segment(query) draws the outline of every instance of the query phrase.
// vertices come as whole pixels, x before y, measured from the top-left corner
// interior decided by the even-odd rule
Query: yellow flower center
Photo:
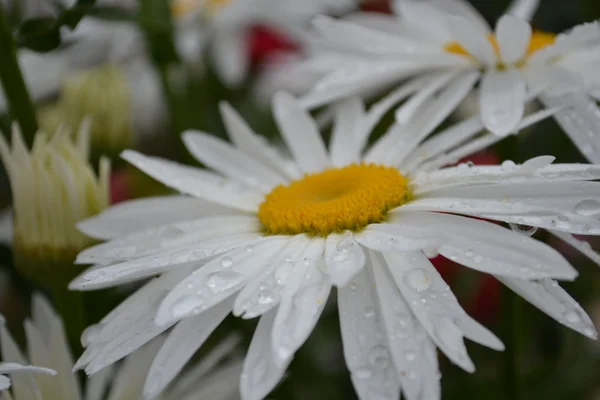
[[[196,10],[200,7],[202,7],[202,11],[206,14],[213,15],[225,6],[230,3],[231,0],[171,0],[171,12],[174,17],[181,17],[186,15]]]
[[[539,50],[554,43],[556,36],[555,34],[538,31],[532,33],[526,52],[526,57],[528,57]],[[444,51],[458,55],[472,57],[472,55],[457,42],[449,42],[444,47]],[[500,57],[499,50],[499,46],[496,38],[494,34],[487,35],[487,40],[491,43],[498,59]]]
[[[305,233],[312,235],[325,236],[331,233],[347,230],[358,231],[370,224],[384,221],[388,211],[405,203],[409,196],[406,178],[394,168],[371,164],[353,164],[342,168],[331,168],[318,173],[308,174],[286,186],[282,185],[278,186],[271,191],[260,206],[257,216],[268,234],[280,234],[291,235]]]

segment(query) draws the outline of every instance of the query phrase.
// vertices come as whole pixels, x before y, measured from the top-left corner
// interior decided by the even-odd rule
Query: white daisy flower
[[[222,104],[222,113],[232,144],[205,133],[189,131],[182,136],[190,152],[214,172],[128,151],[122,154],[127,161],[184,195],[132,201],[112,208],[78,225],[84,233],[111,241],[84,250],[77,262],[97,264],[70,283],[71,289],[88,291],[160,275],[128,298],[105,319],[76,366],[94,374],[173,326],[168,338],[169,356],[154,362],[146,384],[147,394],[153,394],[169,381],[229,313],[246,318],[261,317],[245,360],[240,389],[243,399],[263,399],[281,379],[294,354],[315,327],[333,286],[337,286],[344,354],[360,399],[398,399],[401,385],[407,399],[440,398],[439,375],[435,350],[437,346],[455,363],[470,372],[475,369],[464,346],[463,337],[501,351],[503,344],[490,332],[467,315],[425,255],[436,252],[476,270],[492,274],[522,296],[560,322],[594,339],[596,332],[587,315],[553,279],[575,279],[576,271],[556,250],[532,238],[475,217],[545,228],[597,260],[599,256],[570,234],[600,234],[600,184],[588,181],[600,178],[600,167],[588,165],[551,165],[552,157],[537,157],[522,165],[439,167],[499,138],[489,133],[472,138],[465,134],[464,125],[484,129],[476,120],[468,120],[427,139],[448,112],[433,103],[408,126],[396,124],[370,148],[366,144],[371,129],[394,103],[395,93],[366,111],[361,101],[353,98],[336,106],[336,121],[328,152],[313,120],[291,96],[281,92],[274,98],[274,115],[294,160],[287,160],[258,137],[229,105]],[[452,86],[443,93],[440,103],[456,92]]]
[[[486,128],[499,135],[514,134],[524,115],[524,107],[528,98],[538,98],[547,108],[569,107],[556,115],[557,120],[587,158],[594,162],[600,161],[600,141],[595,133],[600,127],[600,111],[597,106],[600,84],[596,71],[600,66],[597,54],[600,49],[600,27],[598,23],[584,24],[558,35],[533,30],[528,22],[535,10],[538,0],[515,0],[509,10],[498,21],[494,32],[472,6],[464,0],[396,0],[395,5],[399,18],[389,17],[386,23],[376,25],[367,17],[346,21],[323,17],[315,20],[314,27],[326,43],[363,56],[362,63],[343,67],[323,78],[304,99],[305,105],[312,107],[375,85],[389,86],[408,78],[410,83],[418,83],[413,96],[404,106],[398,109],[396,116],[400,122],[405,121],[440,90],[458,78],[472,72],[478,72],[478,79],[464,84],[469,90],[480,80],[479,106]]]
[[[195,49],[196,54],[202,46],[207,44],[215,70],[226,84],[233,86],[241,84],[250,68],[247,47],[247,40],[248,28],[257,25],[265,25],[278,31],[283,32],[293,38],[297,37],[306,22],[315,15],[321,12],[342,12],[356,7],[357,0],[305,0],[301,1],[291,0],[171,0],[173,13],[183,24],[187,21],[194,20],[201,26],[195,33],[196,38],[191,37],[186,42],[184,48]]]
[[[32,399],[49,400],[98,400],[102,399],[121,400],[143,400],[143,384],[153,359],[160,355],[159,351],[164,341],[162,337],[156,339],[134,352],[117,368],[108,368],[88,380],[83,391],[77,377],[73,372],[73,358],[66,338],[62,321],[45,298],[39,295],[34,295],[32,301],[32,317],[24,323],[28,346],[28,357],[30,361],[53,368],[21,367],[17,363],[26,364],[27,360],[8,331],[4,326],[0,326],[0,336],[3,361],[0,365],[0,373],[13,373],[12,386],[9,393],[7,382],[0,377],[1,398],[9,400],[28,400]],[[230,381],[240,375],[241,363],[235,360],[222,364],[223,359],[231,353],[238,340],[232,336],[221,343],[199,363],[177,379],[160,398],[188,400],[197,399],[232,400],[237,398],[238,386]],[[22,372],[37,373],[36,376]],[[58,375],[53,377],[46,375]]]

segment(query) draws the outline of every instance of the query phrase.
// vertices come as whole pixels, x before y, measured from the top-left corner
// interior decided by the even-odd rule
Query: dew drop
[[[431,279],[427,270],[420,268],[414,268],[405,273],[403,278],[404,282],[408,287],[416,292],[422,292],[430,288],[431,284],[432,284]]]
[[[471,250],[467,250],[465,253],[465,257],[468,258],[470,258],[474,256],[474,252]]]
[[[372,375],[372,370],[366,367],[360,367],[355,370],[354,373],[355,376],[360,379],[369,379]]]
[[[567,311],[564,315],[565,320],[571,323],[576,323],[580,321],[580,317],[579,316],[576,312],[571,310],[572,311]]]
[[[573,210],[576,213],[583,216],[591,216],[600,213],[600,202],[592,199],[586,199],[576,204]]]
[[[211,290],[215,294],[220,293],[224,291],[232,288],[242,282],[245,276],[239,273],[231,271],[220,271],[209,274],[206,284]]]
[[[364,311],[364,315],[366,318],[370,318],[374,316],[375,315],[375,311],[374,311],[373,307],[365,307]]]
[[[230,267],[233,263],[233,260],[229,257],[224,257],[221,262],[221,265],[226,268]]]
[[[506,161],[502,162],[501,167],[503,171],[509,171],[513,170],[516,166],[516,164],[511,160],[504,160]]]
[[[253,245],[249,245],[246,247],[246,251],[249,253],[253,252],[254,251],[254,247]]]
[[[416,354],[413,352],[409,351],[405,353],[405,360],[409,362],[414,361],[416,358]]]
[[[389,357],[390,357],[388,349],[384,346],[378,345],[372,348],[369,353],[368,358],[370,364],[376,367],[383,369],[387,368],[389,364]]]
[[[532,236],[537,232],[538,228],[530,226],[512,223],[509,223],[510,228],[514,231],[528,237]]]

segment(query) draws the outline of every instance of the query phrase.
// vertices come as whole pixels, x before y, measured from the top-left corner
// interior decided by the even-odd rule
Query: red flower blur
[[[298,47],[292,40],[276,30],[261,26],[252,27],[247,35],[248,39],[247,50],[248,48],[248,56],[252,64],[253,65],[260,64],[271,58],[279,53],[296,51]]]

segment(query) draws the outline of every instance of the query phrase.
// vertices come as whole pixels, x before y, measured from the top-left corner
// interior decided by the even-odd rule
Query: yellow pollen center
[[[280,184],[270,192],[260,206],[257,215],[266,233],[290,235],[305,233],[311,235],[325,236],[334,232],[341,232],[347,230],[358,231],[370,224],[384,221],[388,211],[405,203],[409,196],[406,178],[394,168],[371,164],[353,164],[342,168],[331,168],[318,173],[308,174],[286,186]]]
[[[554,43],[556,35],[555,34],[538,31],[532,33],[526,52],[526,57],[528,57],[537,51],[545,47]],[[457,42],[449,42],[444,47],[444,51],[464,56],[472,57],[472,55]],[[487,35],[487,40],[491,43],[498,59],[500,57],[499,50],[499,46],[496,38],[494,34]]]

